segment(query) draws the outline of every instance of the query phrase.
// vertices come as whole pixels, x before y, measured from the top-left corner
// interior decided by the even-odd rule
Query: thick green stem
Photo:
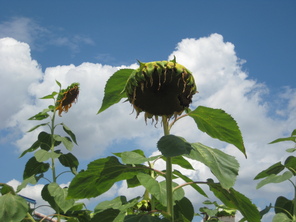
[[[166,184],[167,202],[167,212],[171,217],[171,221],[174,222],[174,218],[173,203],[173,194],[172,175],[172,161],[171,157],[166,157]],[[170,134],[169,130],[170,131],[167,117],[166,116],[162,116],[162,120],[164,131],[164,135],[168,135]]]

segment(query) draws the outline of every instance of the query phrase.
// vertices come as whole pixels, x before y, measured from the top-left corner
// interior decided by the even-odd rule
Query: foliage
[[[256,175],[255,180],[262,179],[257,185],[257,189],[258,189],[268,184],[273,183],[280,183],[288,181],[292,184],[294,192],[294,199],[290,200],[283,196],[279,196],[276,200],[274,206],[275,211],[275,215],[272,222],[281,222],[285,221],[290,222],[296,222],[296,186],[295,182],[293,182],[292,178],[293,176],[295,181],[296,176],[296,157],[291,155],[291,156],[287,157],[284,163],[278,162]],[[296,128],[291,134],[291,136],[284,138],[280,138],[273,141],[269,144],[279,143],[278,142],[290,141],[294,142],[294,147],[286,150],[287,153],[292,153],[296,151]],[[267,209],[264,214],[268,212],[271,207],[267,207]]]

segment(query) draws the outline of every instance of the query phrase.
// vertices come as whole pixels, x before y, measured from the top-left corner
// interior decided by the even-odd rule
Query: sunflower
[[[58,113],[60,117],[61,115],[61,113],[64,112],[68,112],[68,111],[71,107],[73,102],[76,102],[79,92],[79,83],[73,83],[66,89],[62,89],[59,94],[57,98],[56,108],[59,112]]]
[[[133,106],[136,111],[138,116],[140,112],[145,112],[145,120],[155,117],[157,121],[159,116],[165,116],[169,118],[173,116],[176,117],[182,113],[187,108],[192,101],[192,96],[197,92],[194,78],[191,72],[183,66],[177,63],[175,59],[170,61],[159,61],[144,63],[140,62],[140,67],[132,72],[125,86],[125,91],[129,101]]]

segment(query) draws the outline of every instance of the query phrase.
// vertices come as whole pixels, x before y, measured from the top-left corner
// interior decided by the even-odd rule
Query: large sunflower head
[[[76,102],[77,98],[78,100],[79,90],[79,83],[72,83],[71,85],[66,88],[68,89],[62,89],[59,94],[57,98],[56,108],[59,112],[58,113],[60,117],[61,115],[61,113],[64,112],[68,112],[72,105],[72,103]]]
[[[140,67],[132,72],[126,84],[125,89],[129,102],[131,103],[136,111],[138,116],[140,112],[145,112],[145,119],[154,117],[163,116],[169,117],[180,115],[186,107],[187,109],[192,101],[192,96],[197,92],[194,78],[191,72],[183,66],[177,63],[176,63],[175,59],[171,61],[159,61],[144,63],[140,63]]]

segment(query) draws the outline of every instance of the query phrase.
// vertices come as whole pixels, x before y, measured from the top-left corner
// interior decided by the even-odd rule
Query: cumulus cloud
[[[248,159],[244,158],[243,154],[233,146],[211,138],[198,130],[193,120],[189,118],[184,118],[173,126],[172,133],[184,137],[191,142],[200,142],[213,147],[218,148],[234,156],[239,160],[241,167],[235,188],[246,195],[263,205],[274,201],[278,195],[290,195],[289,190],[291,190],[288,184],[274,185],[269,185],[257,191],[255,189],[257,181],[252,181],[255,175],[277,161],[284,160],[287,156],[284,151],[288,144],[267,145],[269,142],[279,137],[287,136],[295,128],[296,90],[288,87],[282,89],[280,94],[274,96],[273,101],[267,100],[269,93],[268,86],[248,78],[248,73],[243,70],[244,61],[236,56],[234,44],[223,41],[223,36],[216,34],[197,39],[183,39],[169,57],[177,56],[177,62],[185,66],[192,71],[195,77],[199,93],[194,96],[192,107],[194,108],[200,105],[223,109],[237,120],[243,135],[247,151]],[[2,123],[2,128],[8,126],[18,128],[24,135],[16,142],[20,152],[34,142],[38,132],[26,134],[27,130],[37,123],[25,120],[47,106],[49,101],[37,99],[57,89],[56,80],[60,81],[64,87],[74,82],[80,82],[81,90],[77,104],[73,105],[69,112],[56,121],[62,121],[76,133],[79,145],[74,152],[80,158],[88,160],[111,154],[106,148],[129,150],[129,146],[121,148],[120,143],[126,144],[130,142],[149,153],[156,151],[156,143],[162,134],[160,124],[156,129],[152,124],[145,125],[142,114],[136,120],[130,104],[121,102],[100,114],[96,115],[102,101],[105,83],[110,76],[121,67],[114,67],[100,64],[84,63],[78,66],[70,65],[64,65],[48,68],[42,73],[38,67],[37,62],[30,57],[28,45],[11,39],[1,39],[0,55],[4,58],[11,56],[10,62],[2,62],[0,75],[4,80],[7,76],[6,87],[14,84],[19,87],[12,98],[14,101],[7,101],[6,110],[1,110],[5,124]],[[206,179],[211,176],[209,170],[200,163],[193,163],[198,169],[192,172],[187,171],[183,172],[193,178]],[[194,203],[200,204],[201,199],[193,199]],[[119,193],[126,189],[123,184]],[[131,67],[138,67],[132,63]],[[42,74],[42,81],[38,80]],[[193,192],[188,189],[187,193]]]

